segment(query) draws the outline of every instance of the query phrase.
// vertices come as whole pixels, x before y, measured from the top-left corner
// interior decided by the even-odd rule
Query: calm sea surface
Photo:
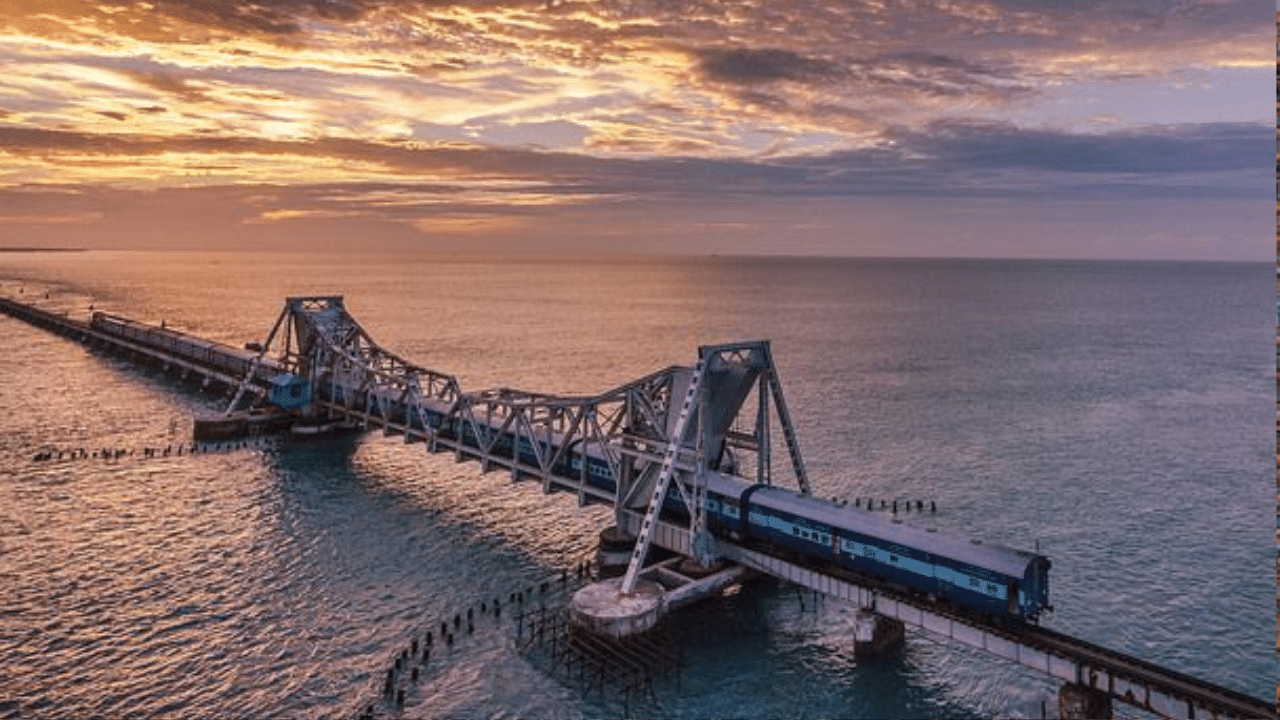
[[[503,262],[415,257],[87,253],[0,255],[0,292],[86,316],[88,305],[235,344],[264,339],[288,294],[343,294],[349,309],[381,344],[414,362],[458,376],[465,390],[499,386],[578,394],[598,392],[674,363],[692,364],[698,343],[770,338],[817,495],[935,500],[942,528],[1047,554],[1052,560],[1053,628],[1268,699],[1276,686],[1272,521],[1273,385],[1270,265],[1047,262],[685,259],[627,263]],[[41,450],[165,447],[189,439],[192,412],[221,407],[219,399],[5,317],[0,321],[0,717],[297,718],[350,716],[415,629],[553,575],[589,555],[610,511],[577,503],[375,433],[328,444],[269,443],[251,449],[178,457],[32,463]],[[689,632],[683,673],[660,682],[647,706],[556,679],[518,651],[508,624],[488,618],[450,652],[437,654],[409,698],[414,715],[474,718],[650,715],[669,717],[1036,717],[1057,688],[1045,677],[924,634],[910,633],[899,657],[855,662],[851,639],[854,610],[835,601],[804,604],[789,587],[758,584],[674,619],[677,632]]]

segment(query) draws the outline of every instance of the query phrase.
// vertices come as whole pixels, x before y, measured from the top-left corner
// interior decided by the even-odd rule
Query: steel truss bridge
[[[700,478],[710,471],[734,474],[773,485],[771,446],[775,427],[782,434],[793,479],[802,494],[812,491],[767,340],[700,347],[695,366],[672,366],[591,397],[551,395],[502,388],[465,392],[454,376],[412,364],[379,346],[347,311],[340,296],[290,297],[245,376],[235,381],[229,414],[249,395],[270,397],[274,373],[286,373],[307,386],[311,401],[305,413],[313,422],[342,420],[404,436],[405,442],[423,442],[431,452],[452,452],[458,460],[478,460],[483,470],[506,469],[514,481],[535,479],[545,492],[573,492],[579,504],[602,503],[613,506],[618,526],[638,539],[622,587],[633,587],[651,544],[709,563],[720,558],[847,601],[910,626],[944,636],[1117,701],[1172,718],[1276,717],[1273,704],[1038,626],[1017,632],[860,578],[811,567],[706,533]],[[0,311],[78,340],[118,345],[132,354],[163,360],[163,352],[100,334],[84,323],[0,298]],[[688,521],[673,522],[660,512],[671,485],[687,510]],[[201,370],[200,365],[171,358],[184,373]]]

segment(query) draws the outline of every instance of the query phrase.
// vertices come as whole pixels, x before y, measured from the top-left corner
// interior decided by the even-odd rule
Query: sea
[[[1276,687],[1272,513],[1274,426],[1270,263],[688,257],[532,259],[469,256],[85,251],[0,253],[0,294],[87,319],[90,307],[236,345],[265,339],[290,295],[338,295],[373,339],[407,361],[456,376],[465,391],[499,387],[572,395],[596,394],[674,364],[693,364],[700,344],[769,339],[815,495],[926,502],[938,508],[917,518],[948,532],[1040,552],[1052,560],[1049,627],[1268,700]],[[1053,717],[1057,681],[926,632],[908,631],[903,647],[885,658],[856,658],[852,638],[856,607],[757,580],[667,619],[680,648],[678,672],[663,673],[642,696],[571,677],[525,647],[510,599],[516,591],[553,613],[568,593],[559,579],[591,556],[612,511],[539,488],[374,431],[316,443],[265,438],[238,448],[177,455],[191,440],[193,414],[223,410],[227,397],[0,315],[0,718],[351,718],[377,699],[387,669],[413,636],[473,609],[474,630],[435,650],[408,692],[402,717],[925,718]],[[79,448],[125,450],[119,459],[68,459]],[[781,444],[774,450],[776,483],[792,483]],[[63,460],[35,462],[46,451],[66,452]],[[1143,716],[1118,704],[1117,717]]]

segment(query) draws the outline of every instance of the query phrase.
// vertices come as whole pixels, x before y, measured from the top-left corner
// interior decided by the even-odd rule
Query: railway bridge
[[[106,315],[87,322],[0,297],[0,312],[68,337],[222,384],[231,391],[227,414],[269,399],[289,409],[304,423],[346,422],[383,431],[481,465],[482,470],[505,469],[514,481],[533,480],[545,492],[572,492],[580,505],[599,503],[613,507],[618,534],[635,541],[620,585],[631,593],[644,576],[667,575],[666,607],[686,602],[711,583],[735,579],[744,569],[764,573],[847,601],[878,616],[951,639],[1061,680],[1059,712],[1076,717],[1109,717],[1114,701],[1172,718],[1276,717],[1274,704],[1036,625],[1016,631],[944,604],[829,567],[818,567],[760,545],[709,534],[704,510],[707,473],[722,473],[766,485],[774,484],[773,437],[781,433],[790,475],[800,494],[810,495],[811,487],[767,340],[700,347],[694,366],[671,366],[599,394],[586,396],[549,395],[502,388],[465,392],[454,376],[418,366],[382,348],[348,312],[340,296],[290,297],[265,339],[249,351]],[[709,565],[726,568],[709,580],[689,580],[663,566],[645,565],[653,545]],[[662,509],[674,501],[686,510],[675,517]]]

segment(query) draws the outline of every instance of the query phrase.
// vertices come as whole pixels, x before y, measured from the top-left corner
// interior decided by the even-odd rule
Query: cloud
[[[939,96],[960,97],[978,95],[998,99],[1013,99],[1027,96],[1033,93],[1032,87],[1011,67],[964,59],[955,56],[914,51],[881,54],[864,60],[852,61],[853,76],[861,83],[881,91],[885,90]]]
[[[99,222],[103,216],[101,212],[85,212],[69,214],[0,214],[0,224],[43,225],[88,224]]]
[[[195,103],[204,102],[210,100],[203,90],[189,78],[183,77],[171,71],[153,70],[145,70],[126,66],[117,68],[116,72],[129,78],[138,84],[165,95]]]
[[[301,19],[310,17],[347,22],[359,19],[367,10],[367,3],[338,0],[154,0],[150,9],[152,13],[177,19],[200,26],[213,27],[235,32],[275,34],[291,34],[299,32]],[[98,7],[120,10],[134,10],[139,4],[128,0],[103,0]]]
[[[1276,146],[1273,128],[1253,123],[1221,123],[1143,128],[1104,134],[1085,134],[1015,127],[1009,123],[938,121],[921,130],[897,130],[890,135],[906,149],[942,165],[972,168],[1016,168],[1071,173],[1180,174],[1231,171],[1258,171],[1269,165]]]
[[[306,141],[281,141],[257,138],[191,137],[165,139],[124,135],[106,136],[0,126],[0,145],[14,158],[71,156],[104,160],[177,156],[191,168],[191,157],[201,157],[206,168],[228,167],[239,173],[268,157],[300,166],[362,166],[367,180],[419,187],[417,205],[455,204],[465,206],[579,204],[637,197],[677,197],[698,198],[810,196],[1041,196],[1055,192],[1065,197],[1256,197],[1267,191],[1275,132],[1267,125],[1244,123],[1162,126],[1102,134],[1019,128],[1010,124],[971,120],[936,122],[921,129],[896,128],[872,146],[817,155],[772,156],[750,159],[681,156],[638,158],[600,157],[523,148],[464,145],[427,146],[329,138]],[[425,185],[427,178],[439,178],[434,186]]]
[[[1242,122],[1263,117],[1254,84],[1269,85],[1271,19],[1251,0],[750,0],[147,0],[99,0],[0,6],[0,62],[13,71],[0,78],[0,217],[102,219],[92,225],[125,238],[148,228],[149,193],[164,199],[173,218],[214,215],[250,237],[285,237],[321,227],[391,227],[405,238],[436,231],[476,237],[495,231],[523,237],[526,221],[577,216],[622,233],[614,213],[649,227],[656,207],[723,208],[704,212],[703,227],[723,234],[745,229],[736,212],[757,206],[823,208],[896,202],[931,208],[946,198],[1115,202],[1269,197],[1274,128]],[[118,224],[114,201],[135,206],[133,224]],[[681,219],[667,223],[673,237],[686,231]]]
[[[678,154],[748,157],[785,149],[816,154],[862,145],[889,126],[919,127],[943,117],[1007,118],[1042,104],[1041,120],[1080,83],[1118,77],[1173,77],[1182,68],[1249,62],[1267,23],[1247,14],[1244,1],[1167,3],[1138,0],[1044,3],[1015,0],[902,0],[891,7],[871,0],[824,0],[745,3],[598,0],[594,2],[403,0],[160,0],[152,7],[126,0],[106,0],[92,5],[59,5],[41,18],[78,33],[73,43],[12,11],[0,10],[0,18],[22,41],[0,45],[0,61],[45,56],[58,75],[34,80],[20,61],[0,90],[10,90],[6,107],[31,127],[116,132],[97,110],[121,113],[146,132],[286,138],[348,137],[370,139],[461,140],[634,156]],[[1124,118],[1123,103],[1103,100],[1095,115]],[[117,102],[84,106],[88,91]]]
[[[0,10],[0,20],[12,33],[0,42],[0,59],[18,70],[0,81],[6,113],[0,126],[1,183],[114,183],[155,188],[170,183],[264,183],[312,185],[351,182],[449,185],[469,202],[531,205],[555,196],[573,204],[654,195],[705,197],[1073,193],[1093,197],[1113,190],[1128,197],[1257,192],[1257,158],[1275,139],[1246,125],[1150,126],[1137,123],[1160,115],[1143,101],[1162,98],[1158,82],[1187,80],[1178,67],[1231,67],[1261,54],[1246,40],[1275,31],[1242,0],[1066,0],[1057,4],[1024,0],[899,0],[780,0],[768,3],[479,0],[157,0],[151,8],[131,0],[104,0],[96,4],[59,4],[41,17],[75,36],[67,39],[11,10]],[[1168,93],[1167,118],[1187,117],[1196,92]],[[1083,132],[1100,118],[1114,119],[1108,132]],[[1214,82],[1238,82],[1239,72],[1223,69]],[[1254,118],[1252,110],[1221,113],[1226,118]]]
[[[354,211],[344,211],[325,209],[303,209],[282,208],[264,211],[255,217],[248,218],[243,222],[250,224],[276,222],[288,220],[311,219],[329,219],[359,216],[361,213]]]
[[[742,48],[722,49],[700,49],[694,53],[698,58],[698,68],[704,78],[719,81],[750,84],[782,80],[806,83],[825,81],[844,74],[838,65],[819,59],[806,57],[789,50],[769,48],[761,49]]]

